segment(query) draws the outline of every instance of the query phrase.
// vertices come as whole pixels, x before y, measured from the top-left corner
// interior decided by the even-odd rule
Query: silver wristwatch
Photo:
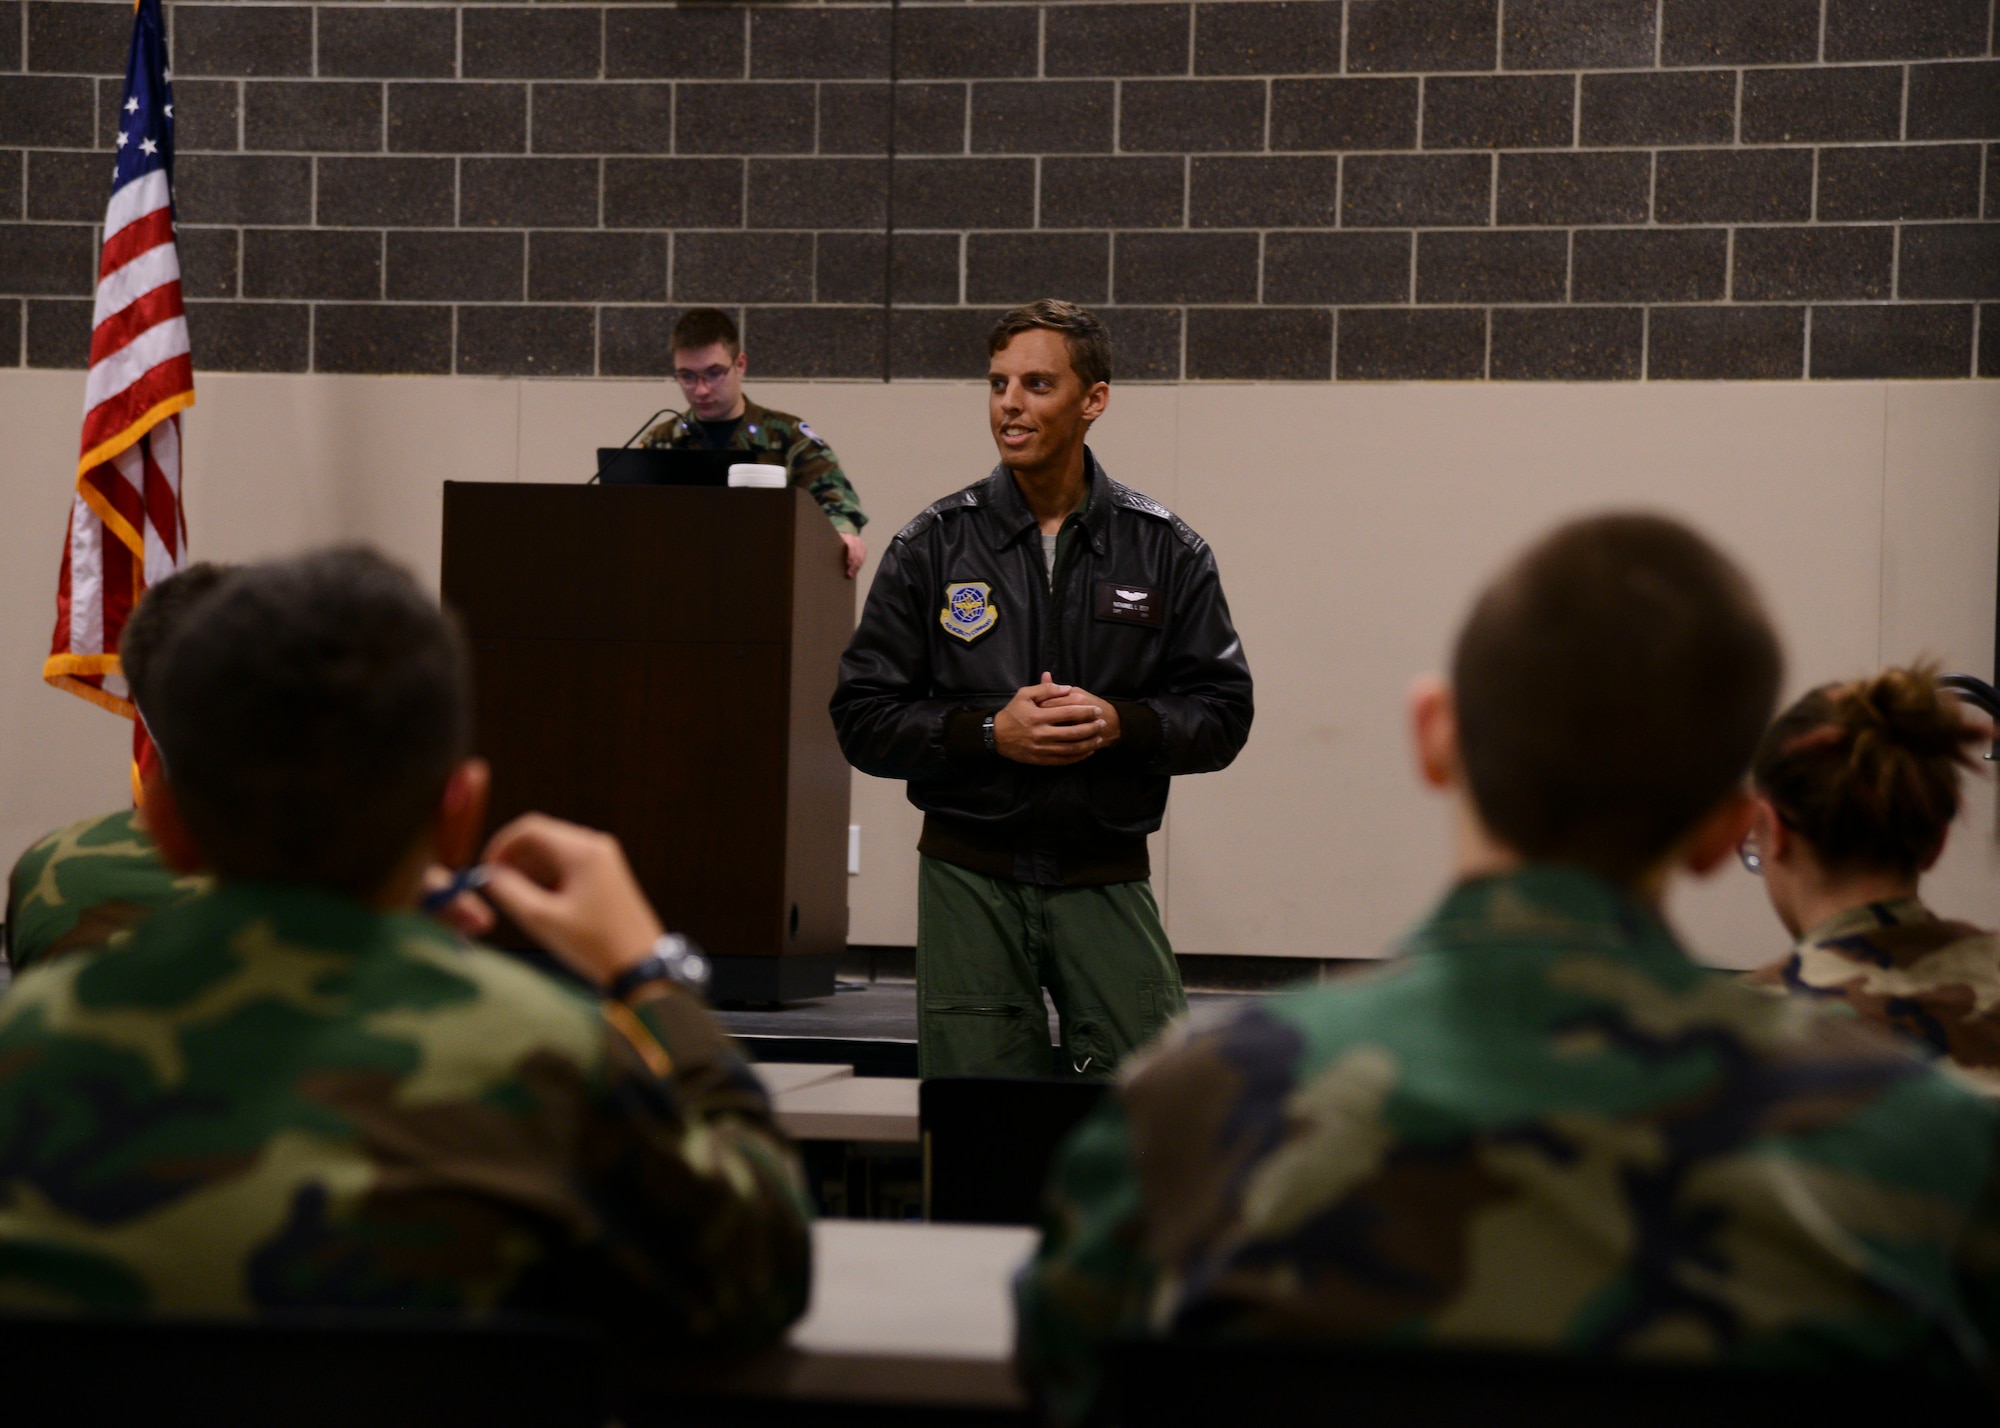
[[[622,972],[612,982],[606,992],[611,999],[623,1001],[642,987],[664,979],[699,995],[705,992],[711,977],[710,961],[691,940],[678,933],[665,933],[657,940],[647,958]]]
[[[997,714],[988,714],[984,719],[981,728],[983,743],[987,752],[991,754],[998,754],[995,724]]]

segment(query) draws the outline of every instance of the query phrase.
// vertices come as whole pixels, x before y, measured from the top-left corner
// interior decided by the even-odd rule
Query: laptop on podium
[[[659,485],[727,487],[730,466],[757,460],[755,452],[683,448],[600,448],[597,452],[598,482],[607,485]]]

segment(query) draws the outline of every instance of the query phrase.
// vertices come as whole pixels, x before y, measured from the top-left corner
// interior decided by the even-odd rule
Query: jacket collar
[[[1038,524],[1007,467],[999,464],[978,488],[978,503],[988,512],[991,541],[995,550],[1006,547]],[[1112,482],[1087,446],[1085,452],[1086,496],[1078,518],[1088,534],[1094,551],[1104,553],[1107,529],[1113,513]]]
[[[306,949],[319,954],[347,954],[413,940],[451,949],[465,944],[440,923],[411,910],[381,911],[331,891],[298,884],[253,880],[226,879],[217,882],[207,891],[154,916],[141,932],[151,931],[154,938],[175,937],[177,929],[195,928],[209,942],[227,941],[236,952],[263,945]],[[270,934],[262,940],[239,941],[235,930],[262,924]]]
[[[1483,954],[1499,946],[1530,947],[1546,953],[1606,953],[1673,978],[1696,967],[1657,913],[1614,884],[1576,867],[1551,864],[1529,864],[1512,872],[1469,880],[1458,884],[1405,942],[1406,949],[1458,956]]]
[[[754,449],[752,443],[763,438],[770,410],[764,408],[746,395],[744,410],[727,449]],[[677,423],[679,434],[692,440],[699,418],[683,412]]]
[[[1806,932],[1799,940],[1798,947],[1822,946],[1885,928],[1912,925],[1937,921],[1936,917],[1919,899],[1912,897],[1867,904],[1847,909]]]

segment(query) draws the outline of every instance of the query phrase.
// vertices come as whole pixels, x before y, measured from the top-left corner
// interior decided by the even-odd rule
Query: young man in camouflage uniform
[[[697,307],[682,314],[675,324],[670,339],[675,378],[688,405],[684,414],[650,428],[639,444],[651,448],[687,448],[742,451],[767,464],[785,466],[793,485],[805,488],[821,503],[845,547],[845,571],[852,580],[867,557],[860,531],[869,521],[832,448],[798,417],[751,402],[741,390],[748,364],[735,323],[721,310]]]
[[[201,603],[168,644],[150,720],[173,776],[149,817],[170,866],[204,861],[219,877],[215,890],[157,914],[119,947],[78,953],[27,972],[0,1005],[0,1305],[57,1311],[234,1316],[289,1310],[553,1315],[605,1325],[654,1361],[765,1345],[805,1308],[808,1276],[807,1214],[792,1157],[748,1068],[694,994],[672,980],[678,961],[613,839],[531,814],[501,830],[486,847],[487,894],[602,997],[456,938],[415,911],[427,867],[464,864],[477,852],[488,773],[466,754],[470,704],[463,645],[438,609],[403,572],[367,552],[343,551],[237,572]]]
[[[1728,861],[1751,816],[1742,778],[1780,683],[1776,638],[1742,574],[1694,532],[1656,517],[1609,516],[1567,526],[1536,545],[1483,593],[1457,643],[1451,687],[1429,680],[1412,695],[1415,744],[1423,778],[1453,795],[1458,883],[1382,970],[1271,1000],[1143,1054],[1119,1090],[1060,1155],[1039,1254],[1019,1283],[1020,1352],[1061,1420],[1083,1421],[1097,1408],[1102,1347],[1116,1335],[1334,1338],[1835,1368],[1887,1363],[1938,1368],[1986,1357],[2000,1328],[2000,1112],[1875,1029],[1762,995],[1696,966],[1661,917],[1662,896],[1677,871],[1706,872]]]
[[[15,974],[37,961],[83,947],[102,946],[113,936],[136,926],[159,908],[174,905],[208,886],[205,878],[177,873],[164,865],[143,820],[143,805],[162,775],[156,761],[134,771],[136,806],[76,822],[45,836],[19,858],[9,878],[5,921],[8,962]],[[128,620],[120,641],[121,668],[135,707],[147,708],[156,655],[185,612],[223,576],[222,566],[198,562],[150,587]]]

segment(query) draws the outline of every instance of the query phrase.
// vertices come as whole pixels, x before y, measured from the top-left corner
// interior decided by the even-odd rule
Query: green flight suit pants
[[[1050,1075],[1052,1067],[1042,987],[1046,986],[1058,1012],[1063,1063],[1074,1076],[1107,1077],[1126,1054],[1151,1038],[1186,1006],[1183,985],[1148,880],[1094,886],[1044,887],[995,878],[926,856],[920,859],[918,944],[916,953],[920,1075]]]

